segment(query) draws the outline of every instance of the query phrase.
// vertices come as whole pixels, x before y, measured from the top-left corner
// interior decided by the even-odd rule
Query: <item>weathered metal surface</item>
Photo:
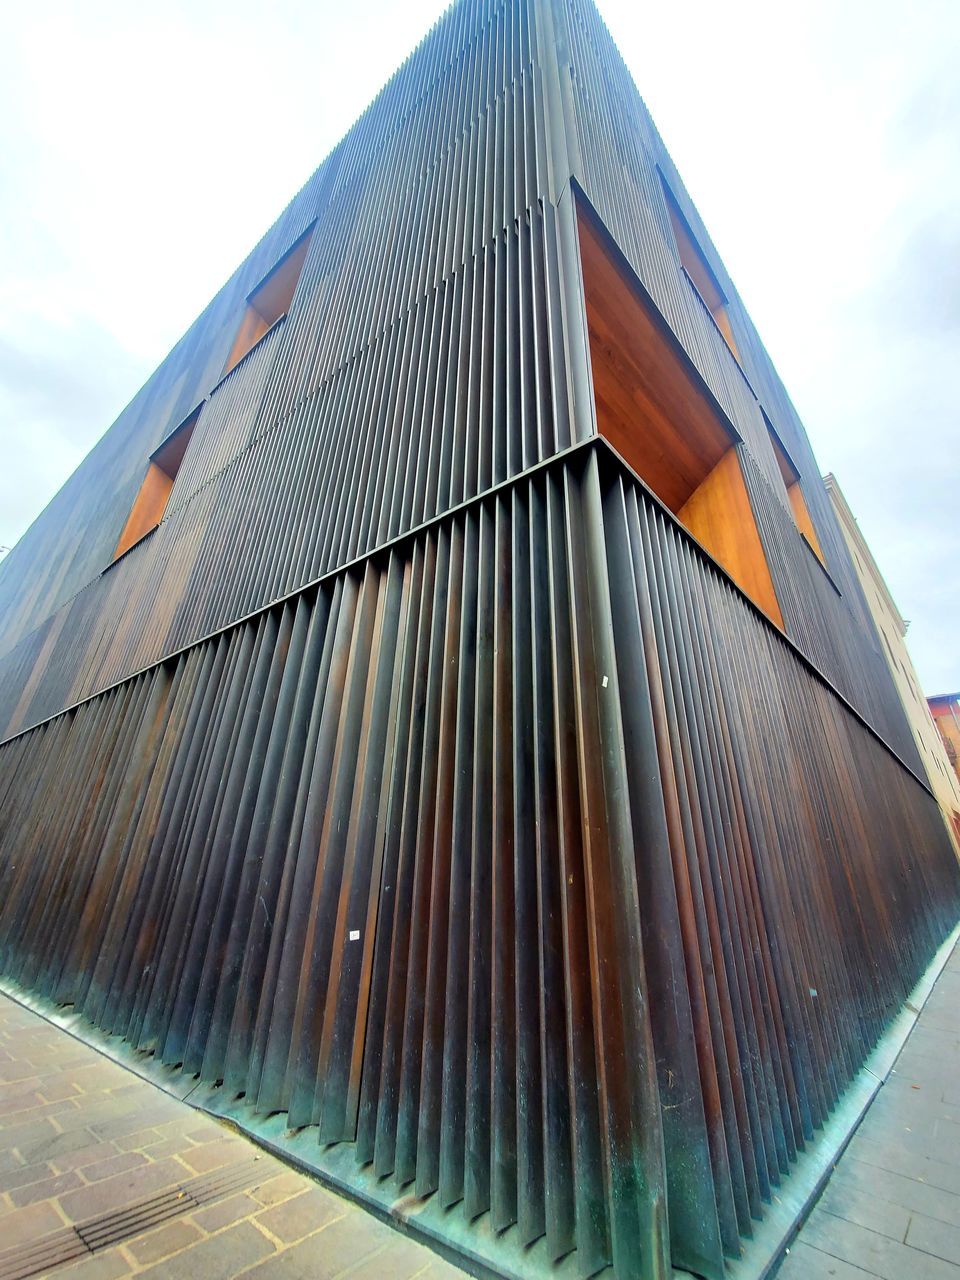
[[[824,1121],[957,916],[959,875],[933,799],[914,774],[915,751],[800,425],[704,232],[703,244],[728,295],[744,367],[739,366],[676,260],[658,165],[699,237],[702,229],[597,15],[579,2],[458,3],[382,92],[0,570],[0,971],[143,1050],[341,1148],[338,1177],[380,1178],[440,1206],[456,1249],[480,1233],[579,1272],[658,1278],[673,1264],[715,1278]],[[574,200],[590,199],[731,426],[788,634],[774,628],[597,436]],[[103,575],[150,450],[199,403],[203,407],[161,525]],[[290,313],[221,381],[244,295],[312,221],[317,224]],[[794,526],[760,404],[798,462],[829,578]]]
[[[579,297],[579,262],[570,216],[569,175],[580,183],[744,442],[745,467],[788,634],[914,768],[914,748],[801,426],[596,11],[579,0],[465,0],[452,8],[325,161],[17,547],[0,563],[0,737],[27,727],[231,623],[595,432]],[[198,404],[203,410],[162,524],[104,576],[152,450]],[[311,224],[316,230],[288,316],[224,380],[219,380],[250,290]],[[737,363],[679,264],[659,173],[665,174],[730,300],[743,367]],[[837,592],[796,533],[761,413],[761,404],[796,460]]]
[[[0,747],[0,968],[16,981],[65,1003],[142,1050],[316,1131],[317,1142],[353,1143],[357,1164],[454,1210],[460,1232],[476,1216],[557,1258],[575,1248],[582,1275],[610,1263],[619,1275],[666,1275],[667,1259],[714,1276],[831,1109],[957,914],[957,870],[931,797],[605,449],[590,445],[277,606]]]

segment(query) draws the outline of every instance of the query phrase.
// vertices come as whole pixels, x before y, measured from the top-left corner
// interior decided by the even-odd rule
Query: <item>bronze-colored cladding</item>
[[[451,1248],[521,1246],[587,1276],[609,1264],[618,1276],[666,1277],[670,1263],[714,1278],[811,1140],[957,916],[958,872],[933,800],[914,774],[916,751],[802,429],[595,10],[577,0],[465,0],[455,4],[340,144],[0,568],[0,971],[232,1095],[316,1131],[318,1163],[331,1142],[356,1155],[356,1171],[431,1198]],[[774,629],[597,435],[577,213],[588,211],[606,249],[719,422],[728,422],[785,630]],[[199,403],[201,409],[159,527],[107,569],[151,451]],[[248,293],[310,225],[316,226],[289,309],[221,379]],[[677,255],[659,167],[723,295],[739,364]],[[795,461],[828,574],[798,533],[766,420]]]
[[[318,1142],[352,1142],[360,1166],[457,1209],[463,1231],[476,1216],[557,1258],[575,1248],[579,1273],[666,1276],[668,1260],[714,1277],[831,1109],[958,913],[957,868],[931,796],[603,446],[589,445],[382,552],[0,747],[0,964],[5,973],[166,1061],[316,1130]]]
[[[801,425],[596,10],[581,0],[459,0],[337,146],[0,567],[0,737],[26,728],[254,611],[595,432],[581,333],[582,290],[570,199],[587,201],[743,444],[742,461],[786,629],[808,656],[914,768],[914,745]],[[106,572],[153,450],[200,403],[202,411],[160,527]],[[314,228],[289,313],[221,380],[249,295],[310,227]],[[660,170],[722,291],[742,364],[738,364],[699,292],[683,274]],[[800,472],[809,511],[831,579],[798,534],[762,413],[766,412]]]

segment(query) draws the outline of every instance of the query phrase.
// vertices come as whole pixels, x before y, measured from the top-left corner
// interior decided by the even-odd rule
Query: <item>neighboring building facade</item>
[[[581,0],[464,0],[448,12],[320,167],[0,567],[0,973],[207,1084],[239,1123],[269,1132],[303,1128],[297,1157],[470,1259],[504,1273],[665,1278],[673,1265],[717,1279],[820,1129],[958,917],[960,873],[808,442],[790,401],[595,9]]]
[[[931,696],[928,700],[928,706],[940,736],[949,762],[955,775],[960,779],[960,694],[955,693]]]
[[[892,597],[867,543],[835,477],[827,474],[824,480],[881,642],[881,651],[888,664],[909,722],[926,777],[939,803],[956,851],[960,857],[960,779],[950,759],[932,710],[923,693],[905,641],[907,626]],[[960,733],[954,746],[960,747]],[[954,718],[954,728],[960,723]]]

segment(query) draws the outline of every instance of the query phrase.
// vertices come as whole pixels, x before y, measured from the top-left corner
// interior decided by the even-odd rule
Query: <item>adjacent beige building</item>
[[[960,780],[947,755],[941,735],[922,690],[905,641],[908,624],[902,617],[854,516],[834,476],[826,475],[825,483],[881,640],[881,649],[892,673],[932,789],[940,805],[955,848],[960,856]]]

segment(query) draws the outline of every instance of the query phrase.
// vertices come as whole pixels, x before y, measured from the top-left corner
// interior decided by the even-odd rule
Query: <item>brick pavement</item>
[[[776,1276],[781,1280],[960,1280],[960,949],[958,945],[938,979],[885,1085],[876,1097]]]
[[[438,1255],[276,1159],[218,1121],[205,1117],[0,993],[0,1278],[59,1274],[75,1280],[107,1280],[134,1275],[156,1280],[224,1280],[241,1274],[256,1280],[387,1280],[463,1280],[464,1273],[440,1259]]]

